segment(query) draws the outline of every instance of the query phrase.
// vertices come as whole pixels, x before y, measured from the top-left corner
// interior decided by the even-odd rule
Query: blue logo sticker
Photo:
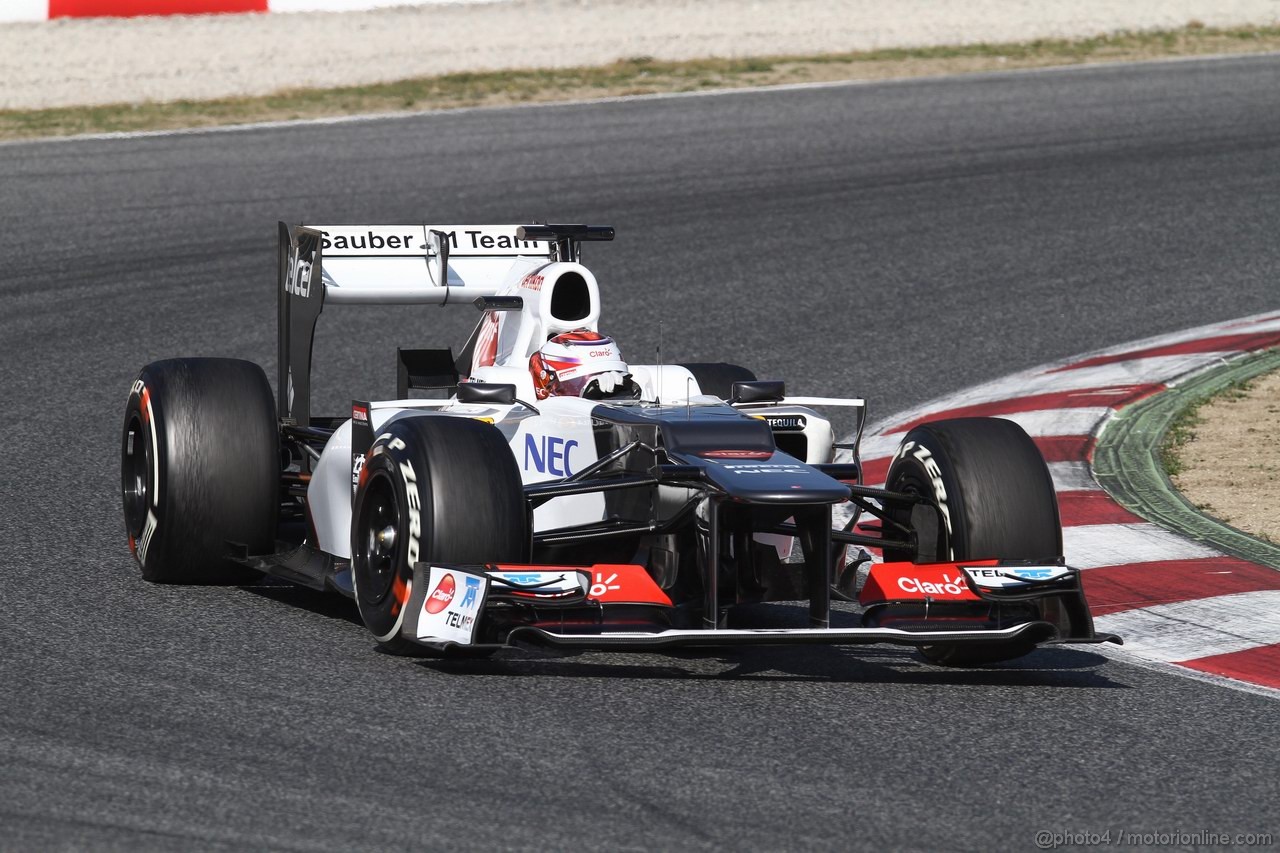
[[[472,577],[467,577],[465,593],[463,598],[459,605],[460,609],[474,609],[478,603],[478,595],[480,588],[480,580]]]
[[[571,450],[579,446],[579,441],[553,436],[537,436],[527,433],[524,456],[524,468],[561,477],[570,476],[573,472],[570,465]]]

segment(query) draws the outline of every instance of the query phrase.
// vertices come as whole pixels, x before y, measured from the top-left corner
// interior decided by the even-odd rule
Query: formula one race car
[[[398,653],[480,655],[511,644],[588,650],[797,643],[912,645],[939,663],[974,664],[1017,657],[1044,643],[1116,641],[1095,633],[1077,572],[1064,564],[1056,498],[1045,463],[1027,434],[1007,419],[960,419],[924,424],[906,434],[881,489],[864,485],[857,451],[866,411],[862,400],[787,396],[782,381],[762,381],[741,367],[726,364],[636,365],[623,362],[616,343],[599,331],[599,284],[580,258],[583,243],[613,239],[613,228],[580,225],[291,227],[280,223],[277,398],[260,367],[246,361],[200,358],[159,361],[143,368],[128,397],[122,440],[122,497],[130,547],[147,580],[170,583],[239,582],[263,573],[351,597],[379,645]],[[315,325],[324,306],[348,304],[426,304],[476,306],[480,323],[457,357],[448,349],[400,349],[397,400],[353,402],[348,416],[320,417],[311,412],[311,359]],[[726,615],[748,603],[808,600],[808,627],[731,627]],[[842,406],[857,416],[857,435],[848,445],[837,442],[825,411]],[[859,626],[832,628],[832,597],[861,603]]]

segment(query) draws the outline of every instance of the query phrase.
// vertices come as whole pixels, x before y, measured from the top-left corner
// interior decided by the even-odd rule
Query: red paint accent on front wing
[[[604,603],[627,603],[672,606],[671,600],[654,581],[643,566],[627,564],[596,564],[589,568],[591,584],[587,599]]]
[[[874,564],[859,595],[859,602],[864,605],[893,601],[922,601],[926,599],[937,602],[980,601],[980,597],[970,589],[960,566],[997,566],[998,560],[984,560],[959,563],[917,564],[909,562],[893,562]]]

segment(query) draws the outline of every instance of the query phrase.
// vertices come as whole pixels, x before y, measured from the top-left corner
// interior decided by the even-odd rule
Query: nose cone
[[[850,492],[847,486],[786,454],[778,452],[765,459],[703,459],[707,479],[727,493],[730,499],[750,503],[795,504],[818,504],[839,502],[848,499]]]

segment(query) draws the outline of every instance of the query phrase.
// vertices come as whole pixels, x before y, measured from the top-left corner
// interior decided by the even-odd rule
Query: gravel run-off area
[[[906,0],[509,0],[495,3],[406,6],[372,11],[120,19],[74,19],[0,25],[0,110],[271,94],[284,89],[330,87],[470,71],[598,65],[643,55],[661,60],[836,53],[891,47],[915,47],[1087,37],[1124,30],[1172,29],[1198,21],[1211,28],[1280,23],[1280,0]]]
[[[1192,427],[1194,438],[1179,450],[1182,472],[1172,478],[1174,484],[1185,497],[1203,511],[1243,531],[1280,544],[1280,371],[1255,379],[1244,393],[1221,394],[1197,411],[1199,422]]]

